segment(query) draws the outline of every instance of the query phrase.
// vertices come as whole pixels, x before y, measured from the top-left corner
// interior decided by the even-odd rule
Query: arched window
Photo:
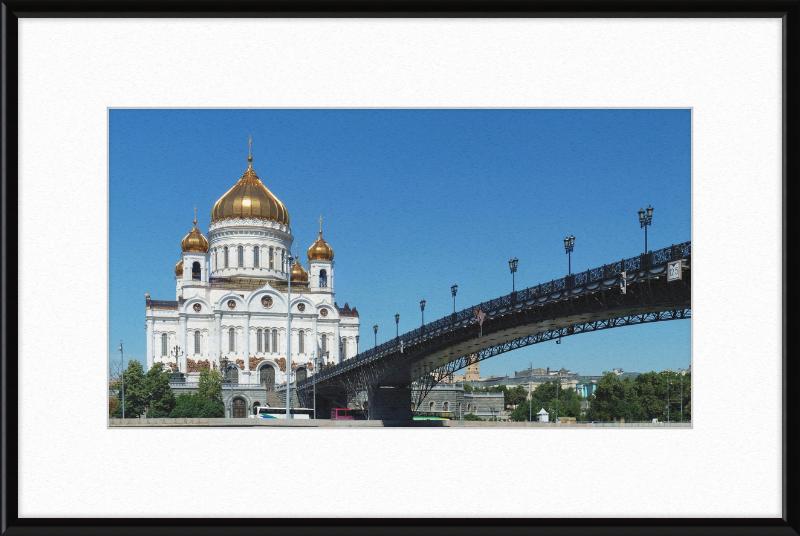
[[[161,355],[166,357],[167,353],[167,335],[166,333],[162,333],[161,338]]]
[[[224,267],[227,268],[228,268],[229,264],[228,247],[226,245],[224,248]]]
[[[327,336],[323,334],[321,337],[321,354],[324,356],[327,350]]]
[[[255,246],[253,250],[254,260],[254,267],[259,267],[259,250],[258,246]]]
[[[443,405],[443,411],[449,411],[449,402],[444,402]]]
[[[296,379],[297,382],[301,382],[305,380],[307,377],[307,371],[305,367],[304,367],[297,370]]]
[[[429,411],[433,412],[434,410],[434,402],[430,402],[429,405]]]
[[[269,267],[270,269],[274,269],[274,252],[273,248],[270,248],[269,251]]]
[[[347,359],[347,342],[345,338],[341,338],[342,360]]]
[[[233,328],[229,328],[229,351],[233,352],[234,350],[235,352],[235,332]]]
[[[277,352],[277,330],[275,329],[276,330],[272,330],[272,352]]]
[[[195,280],[200,280],[201,278],[201,267],[199,262],[195,261],[192,265],[192,279]]]
[[[475,404],[473,407],[473,411],[476,412],[477,412],[477,407]]]
[[[194,353],[196,354],[200,354],[200,332],[195,330],[194,335]]]
[[[305,353],[304,342],[304,336],[305,334],[303,330],[300,330],[298,333],[299,344],[298,345],[298,353]]]
[[[258,328],[257,333],[257,352],[262,352],[262,330]]]
[[[243,261],[243,248],[242,246],[238,246],[238,267],[242,267],[244,266]]]
[[[319,281],[319,286],[325,288],[323,287],[327,287],[327,273],[325,269],[320,270]]]

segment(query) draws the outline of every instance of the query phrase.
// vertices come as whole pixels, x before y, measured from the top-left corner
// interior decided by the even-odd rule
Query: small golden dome
[[[207,253],[209,249],[209,242],[203,235],[196,226],[197,221],[194,219],[194,227],[181,242],[181,247],[183,252],[200,252]]]
[[[309,261],[319,260],[332,261],[334,257],[334,251],[322,237],[322,232],[320,229],[318,239],[314,242],[308,250],[307,253]]]
[[[212,210],[211,217],[211,223],[223,220],[236,218],[243,219],[257,219],[274,221],[288,226],[290,222],[288,211],[281,201],[266,188],[255,173],[250,163],[248,168],[237,183],[216,202]],[[248,161],[252,162],[252,157],[248,157]]]
[[[183,276],[183,260],[181,259],[175,266],[175,274],[178,278]]]
[[[308,274],[307,272],[298,261],[298,257],[299,256],[295,255],[295,261],[291,268],[291,281],[306,282],[308,281]]]

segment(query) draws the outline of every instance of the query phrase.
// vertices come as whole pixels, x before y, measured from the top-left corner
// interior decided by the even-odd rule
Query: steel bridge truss
[[[297,394],[303,404],[311,395],[314,382],[318,394],[339,400],[351,399],[364,392],[370,399],[378,386],[412,387],[421,399],[446,376],[471,364],[514,349],[574,334],[657,321],[690,318],[691,290],[690,242],[674,246],[525,289],[452,314],[381,344],[339,364],[325,369],[297,385]],[[682,281],[666,282],[666,264],[681,258],[685,270]],[[474,314],[479,307],[486,315],[481,328]],[[505,340],[489,346],[489,339],[480,339],[481,332],[484,337],[492,335]],[[469,345],[486,347],[460,352]],[[432,361],[437,354],[445,363]]]
[[[691,309],[680,309],[678,310],[647,313],[583,323],[572,326],[559,328],[510,340],[461,357],[442,366],[412,383],[412,390],[415,407],[421,407],[422,402],[436,385],[456,372],[468,366],[510,351],[536,344],[556,340],[568,336],[619,327],[637,325],[648,323],[691,318]]]

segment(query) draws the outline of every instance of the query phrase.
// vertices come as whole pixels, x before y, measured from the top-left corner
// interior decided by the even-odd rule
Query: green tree
[[[465,383],[464,382],[463,387],[465,393],[469,393],[473,392],[474,388],[469,384]]]
[[[218,371],[205,368],[200,370],[200,375],[198,389],[198,395],[206,401],[222,403],[222,376]]]
[[[466,413],[468,414],[464,415],[464,420],[467,421],[485,421],[485,419],[479,417],[471,413]]]
[[[149,402],[149,394],[145,384],[145,375],[143,365],[138,361],[134,360],[130,360],[127,368],[122,374],[124,382],[125,418],[134,418],[142,415]],[[113,417],[122,418],[122,404],[120,403],[114,410]],[[117,396],[121,403],[123,397],[122,382],[120,382],[120,389]]]
[[[196,393],[193,394],[183,393],[176,398],[176,403],[169,415],[170,418],[195,418],[199,417],[202,410],[207,401],[201,397]]]
[[[149,397],[149,407],[147,413],[148,418],[156,418],[167,417],[175,406],[175,399],[174,394],[169,385],[169,372],[165,371],[162,365],[158,364],[154,364],[152,368],[146,373],[145,382]]]
[[[198,417],[203,418],[221,418],[225,416],[225,409],[223,403],[220,401],[205,401],[205,402],[200,409]]]

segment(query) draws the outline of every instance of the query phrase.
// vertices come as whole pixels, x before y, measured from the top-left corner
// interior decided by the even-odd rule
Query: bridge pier
[[[412,392],[410,387],[406,388],[396,387],[377,387],[372,392],[369,402],[369,420],[412,420],[411,406],[412,398]]]

